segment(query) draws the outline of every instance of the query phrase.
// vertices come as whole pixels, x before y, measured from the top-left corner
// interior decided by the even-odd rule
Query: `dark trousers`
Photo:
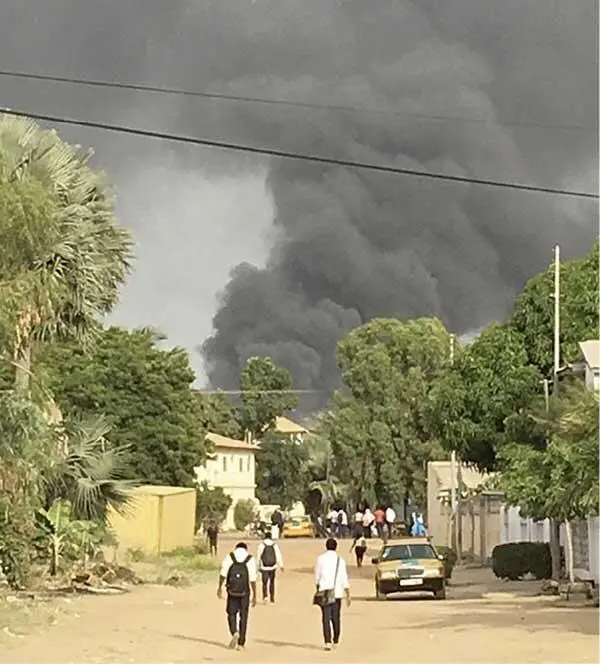
[[[261,570],[262,580],[262,593],[263,599],[269,598],[272,603],[275,599],[275,586],[276,570],[275,569],[271,570]]]
[[[385,523],[383,522],[377,522],[376,525],[377,532],[380,539],[384,539],[385,533]]]
[[[366,552],[366,547],[356,546],[355,549],[355,553],[357,565],[358,567],[362,567],[364,556]]]
[[[226,609],[229,631],[232,636],[237,633],[239,634],[239,645],[244,646],[246,641],[246,637],[250,600],[249,595],[242,597],[234,597],[227,595]]]
[[[217,555],[217,541],[215,540],[209,540],[209,549],[210,555]]]
[[[322,616],[322,623],[324,643],[327,644],[336,644],[339,642],[341,629],[341,599],[336,599],[334,603],[326,606],[321,606]]]

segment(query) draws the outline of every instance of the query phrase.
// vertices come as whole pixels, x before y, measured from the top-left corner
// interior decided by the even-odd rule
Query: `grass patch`
[[[196,549],[191,548],[179,548],[169,552],[148,555],[138,550],[129,551],[127,564],[144,582],[149,583],[183,586],[201,583],[212,577],[219,566],[215,559],[207,555],[198,553]]]

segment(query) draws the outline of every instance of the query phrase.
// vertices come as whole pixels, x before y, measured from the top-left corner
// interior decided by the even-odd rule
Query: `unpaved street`
[[[258,606],[251,613],[247,651],[242,653],[226,650],[227,634],[223,603],[215,597],[215,584],[183,589],[164,587],[139,587],[126,596],[83,598],[74,602],[72,615],[61,618],[58,624],[45,632],[14,640],[0,655],[0,662],[196,662],[200,661],[297,662],[592,662],[598,661],[598,611],[591,608],[557,608],[553,599],[532,596],[538,587],[536,583],[504,583],[496,581],[488,570],[458,570],[446,601],[423,599],[373,601],[373,570],[368,566],[360,575],[352,569],[353,605],[344,611],[342,644],[336,652],[322,652],[319,610],[312,606],[312,561],[323,546],[323,541],[285,541],[282,546],[287,568],[279,578],[277,606]],[[342,544],[344,554],[350,545]]]

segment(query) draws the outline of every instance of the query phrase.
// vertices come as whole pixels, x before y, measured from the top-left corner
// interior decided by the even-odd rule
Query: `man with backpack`
[[[283,514],[278,507],[271,515],[271,535],[272,539],[277,540],[282,533],[284,523],[285,519]]]
[[[249,552],[246,544],[240,541],[235,548],[223,561],[220,572],[217,596],[222,599],[224,584],[227,592],[226,611],[231,640],[228,646],[232,649],[243,650],[245,646],[249,611],[250,606],[256,606],[256,592],[257,570],[256,562]]]
[[[257,557],[262,579],[262,592],[263,602],[267,603],[268,599],[272,605],[275,601],[275,579],[278,566],[283,572],[283,560],[279,546],[272,540],[271,533],[267,532],[263,541],[258,548]]]

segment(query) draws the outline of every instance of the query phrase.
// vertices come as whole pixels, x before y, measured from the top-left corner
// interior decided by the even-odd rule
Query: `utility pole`
[[[451,515],[450,519],[451,525],[451,538],[450,545],[458,554],[459,540],[460,542],[459,531],[460,525],[458,521],[459,515],[457,496],[457,460],[456,451],[453,450],[451,454]],[[455,345],[455,334],[450,334],[450,366],[454,367]]]
[[[556,244],[554,252],[554,326],[553,353],[553,377],[552,394],[554,399],[558,398],[559,388],[560,358],[560,247]],[[560,577],[560,522],[550,518],[550,544],[552,563],[552,576],[554,580],[558,581]],[[547,402],[549,411],[549,397]]]

